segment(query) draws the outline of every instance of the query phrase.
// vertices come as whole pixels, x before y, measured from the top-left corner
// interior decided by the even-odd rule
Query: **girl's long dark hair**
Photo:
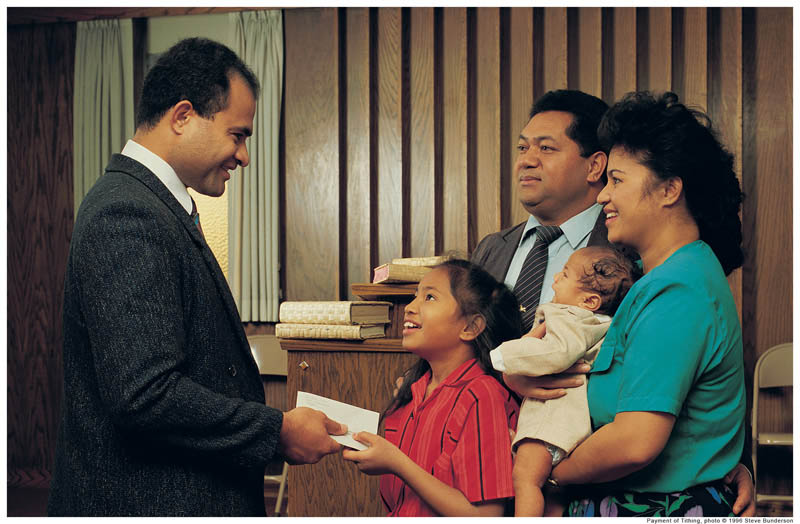
[[[485,327],[481,334],[472,341],[474,355],[482,369],[503,384],[502,375],[492,367],[489,352],[505,341],[519,338],[525,333],[517,299],[505,284],[501,283],[480,267],[466,260],[452,259],[435,267],[447,270],[452,294],[458,304],[463,316],[478,314],[485,319]],[[383,414],[384,417],[410,402],[412,398],[411,385],[426,374],[431,369],[427,361],[421,359],[404,373],[402,386]]]

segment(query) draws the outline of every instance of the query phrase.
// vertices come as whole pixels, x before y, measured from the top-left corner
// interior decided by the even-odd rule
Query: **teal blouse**
[[[618,412],[642,411],[670,413],[676,417],[674,428],[662,453],[648,466],[614,483],[617,488],[638,491],[673,492],[698,484],[722,478],[739,462],[744,440],[745,395],[741,328],[734,300],[720,264],[710,247],[702,241],[695,241],[679,249],[663,263],[646,274],[632,287],[617,311],[590,375],[588,386],[588,399],[594,430],[610,422]]]

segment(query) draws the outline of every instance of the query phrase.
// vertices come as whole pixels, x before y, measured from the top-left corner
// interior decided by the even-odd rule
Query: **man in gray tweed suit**
[[[135,135],[119,155],[113,156],[103,175],[84,199],[75,222],[66,274],[63,320],[64,400],[48,509],[50,515],[105,515],[138,516],[196,515],[264,516],[263,479],[265,464],[280,456],[293,463],[311,463],[341,448],[329,435],[347,430],[318,411],[300,408],[283,413],[265,405],[262,383],[226,280],[192,216],[193,204],[187,186],[205,195],[221,196],[232,169],[249,164],[246,140],[251,135],[259,84],[247,66],[227,47],[205,39],[187,39],[172,47],[149,72],[143,87]]]

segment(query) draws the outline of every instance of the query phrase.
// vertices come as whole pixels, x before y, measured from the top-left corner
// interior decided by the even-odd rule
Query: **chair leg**
[[[275,512],[275,517],[280,516],[280,512],[286,486],[288,473],[288,463],[284,462],[282,473],[282,479],[279,485],[279,489],[276,501]]]

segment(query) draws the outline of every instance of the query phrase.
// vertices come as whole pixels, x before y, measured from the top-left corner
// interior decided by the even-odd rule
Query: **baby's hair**
[[[642,272],[638,265],[620,251],[613,247],[593,246],[585,249],[594,251],[595,256],[591,262],[591,273],[584,266],[584,275],[578,279],[586,291],[594,292],[600,295],[602,303],[600,308],[595,312],[613,316],[632,285],[642,276]]]
[[[447,271],[450,283],[450,290],[460,309],[462,316],[480,315],[485,320],[485,328],[472,342],[475,357],[482,369],[503,384],[502,377],[493,367],[488,353],[505,341],[520,338],[524,333],[519,304],[513,292],[504,284],[498,281],[481,267],[463,259],[451,259],[434,267]],[[402,385],[383,415],[384,417],[410,402],[412,398],[411,385],[423,376],[430,368],[427,361],[421,359],[404,374]]]

